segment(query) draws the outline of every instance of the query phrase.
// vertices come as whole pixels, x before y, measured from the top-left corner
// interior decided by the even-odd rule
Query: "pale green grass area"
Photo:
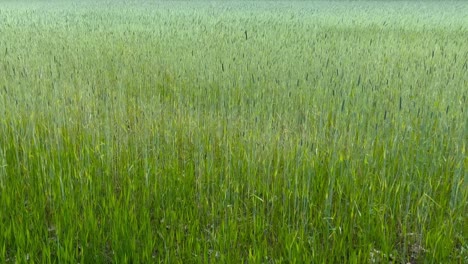
[[[61,1],[0,2],[0,263],[111,263],[445,263],[467,263],[468,162],[468,4],[461,2],[272,2],[209,2],[93,1],[74,3]]]

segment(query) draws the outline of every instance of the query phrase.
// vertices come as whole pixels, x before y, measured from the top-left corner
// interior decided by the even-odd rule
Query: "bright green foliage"
[[[0,2],[0,263],[152,263],[467,263],[468,160],[468,4],[461,2],[255,2],[51,1]]]

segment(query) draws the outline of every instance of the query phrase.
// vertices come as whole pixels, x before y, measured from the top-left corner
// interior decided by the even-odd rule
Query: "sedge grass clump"
[[[467,140],[467,61],[465,3],[451,3],[443,7],[436,3],[276,3],[246,2],[222,3],[193,2],[184,5],[168,2],[121,1],[110,8],[99,2],[6,3],[0,7],[0,115],[0,262],[199,262],[332,262],[371,263],[466,262]]]

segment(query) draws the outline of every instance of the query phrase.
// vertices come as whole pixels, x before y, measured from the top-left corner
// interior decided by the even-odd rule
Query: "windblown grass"
[[[465,263],[468,259],[467,235],[468,47],[468,5],[463,3],[365,2],[349,3],[177,2],[123,1],[119,3],[41,1],[0,3],[0,262],[167,263],[217,262],[244,263],[389,263]]]

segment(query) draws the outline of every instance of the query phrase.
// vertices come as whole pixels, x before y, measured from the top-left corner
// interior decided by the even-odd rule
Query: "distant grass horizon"
[[[0,1],[0,263],[406,263],[467,263],[468,161],[468,2],[394,1],[266,2],[258,1],[133,1]]]

